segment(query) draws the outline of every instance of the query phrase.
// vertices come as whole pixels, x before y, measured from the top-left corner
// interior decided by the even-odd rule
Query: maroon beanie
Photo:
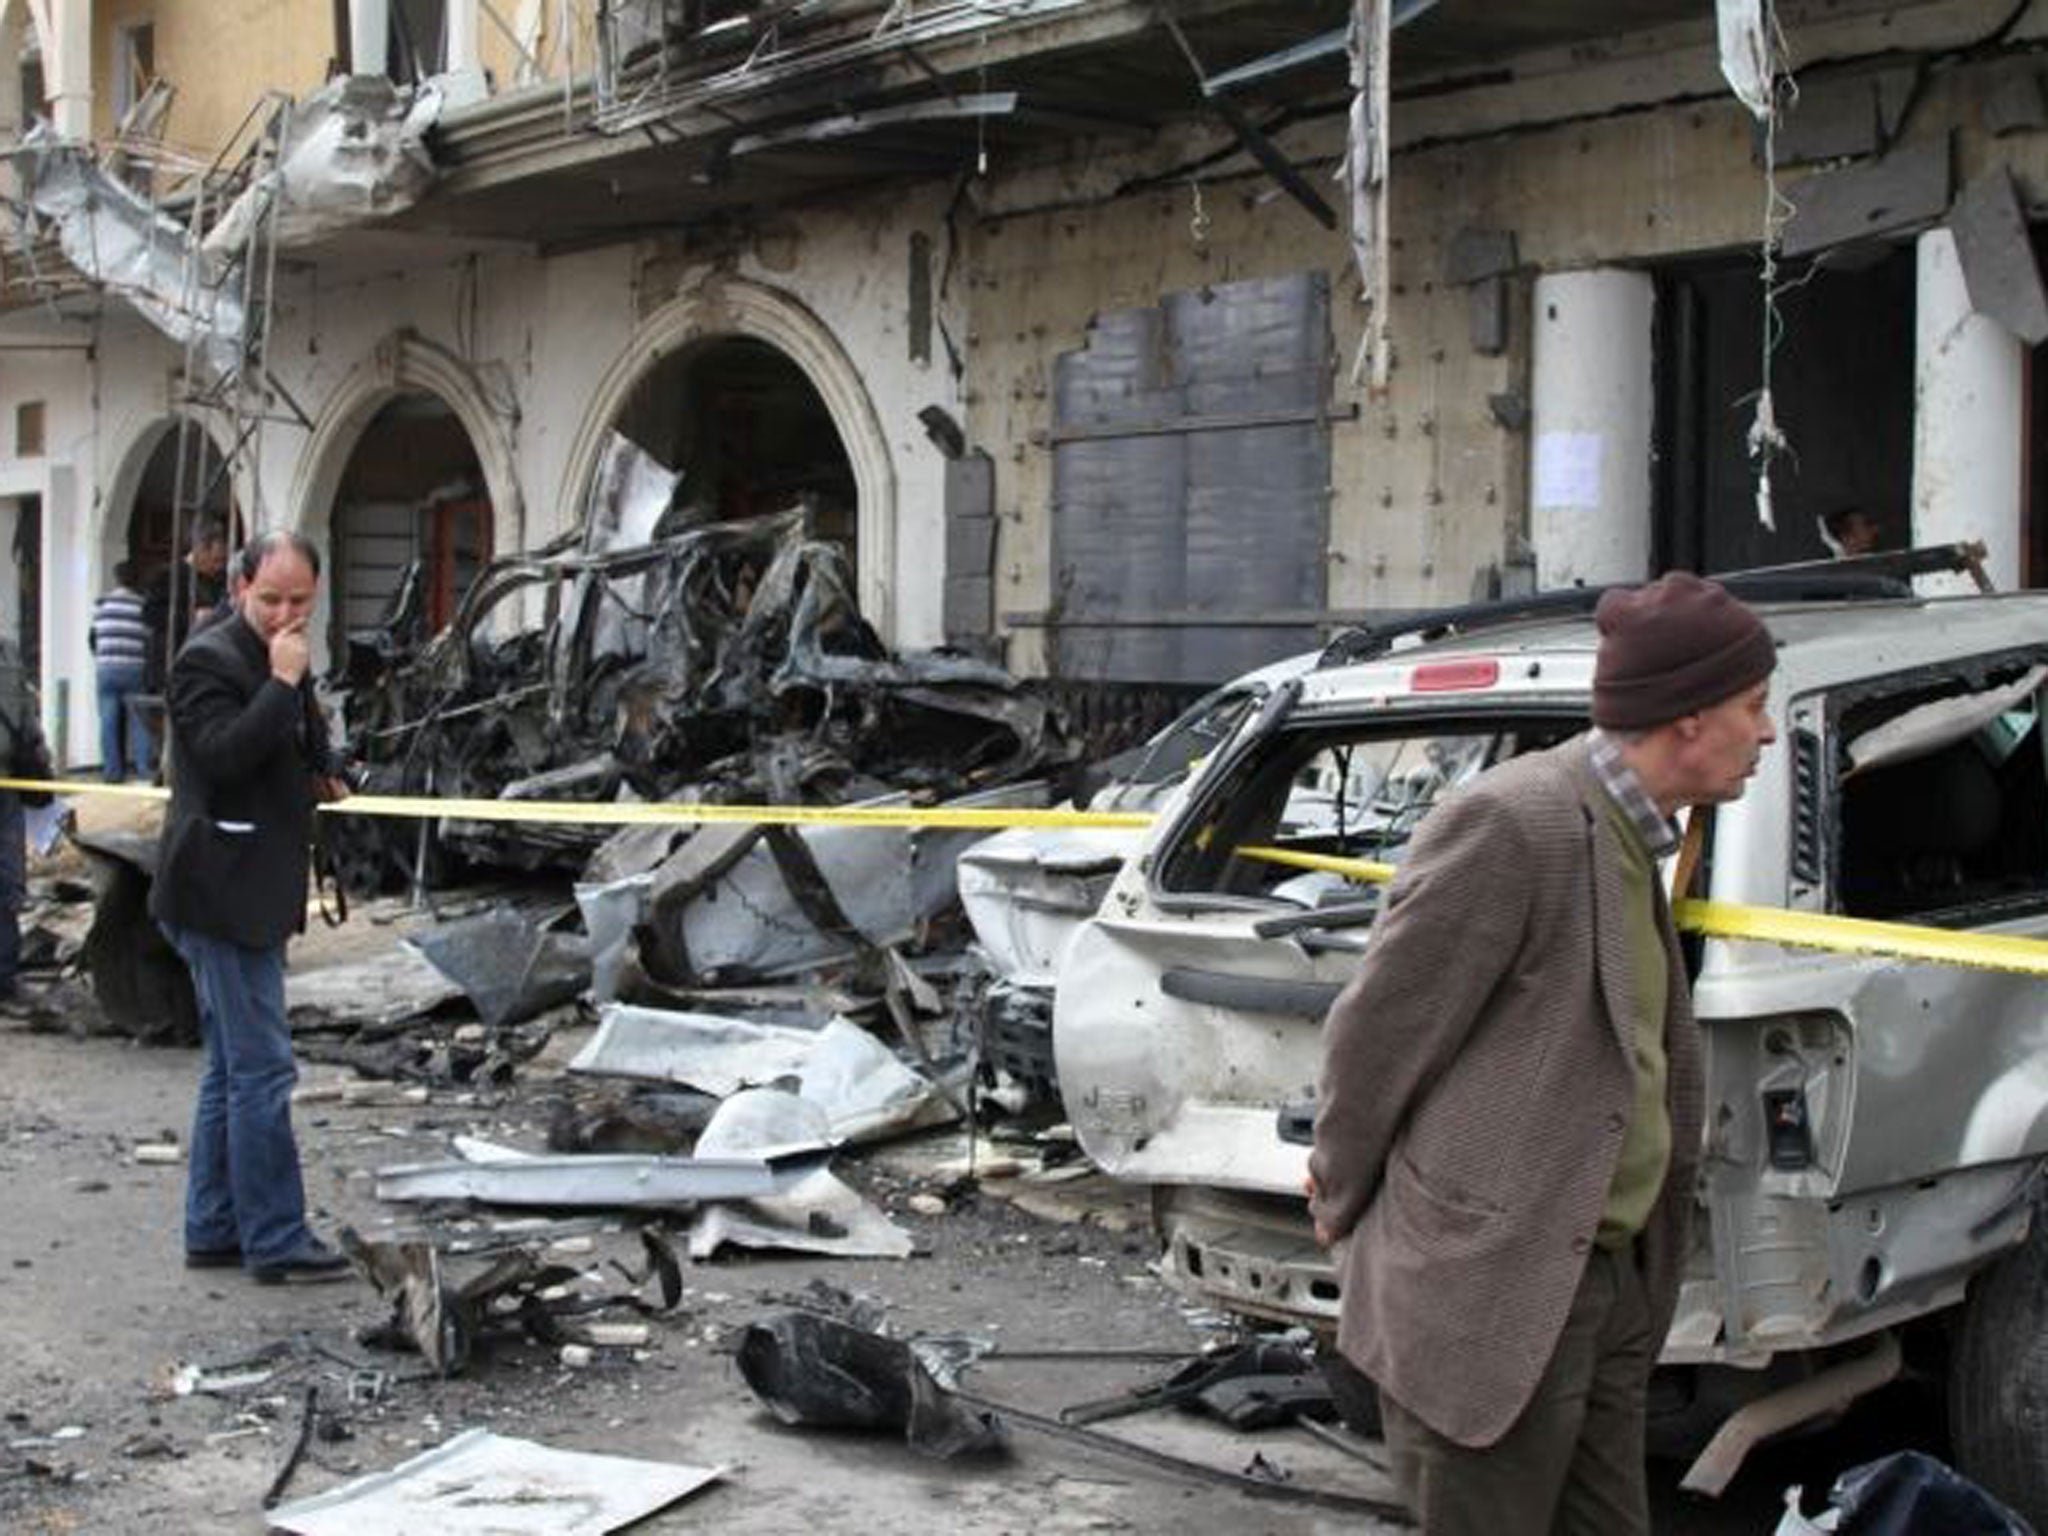
[[[1606,591],[1596,609],[1596,623],[1600,636],[1593,688],[1593,719],[1598,726],[1626,730],[1652,727],[1707,708],[1769,676],[1775,664],[1775,647],[1767,630],[1753,612],[1719,584],[1684,571],[1674,571],[1641,587]]]

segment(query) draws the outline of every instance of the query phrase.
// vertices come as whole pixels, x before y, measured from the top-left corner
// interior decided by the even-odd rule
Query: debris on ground
[[[744,1157],[670,1157],[623,1154],[550,1155],[525,1153],[472,1141],[467,1158],[384,1168],[377,1177],[377,1197],[390,1202],[471,1201],[487,1205],[548,1209],[681,1210],[709,1201],[748,1198],[785,1193],[823,1164],[829,1149],[815,1144],[786,1147]]]
[[[356,1536],[365,1530],[397,1536],[604,1536],[684,1499],[726,1474],[724,1468],[694,1466],[567,1450],[470,1429],[388,1471],[364,1476],[331,1490],[270,1511],[269,1528],[302,1536]]]
[[[437,1376],[451,1376],[464,1370],[479,1347],[498,1337],[519,1333],[551,1346],[575,1345],[587,1349],[639,1348],[648,1342],[645,1328],[621,1334],[598,1315],[622,1308],[650,1314],[672,1311],[682,1298],[681,1263],[665,1232],[653,1225],[636,1230],[644,1255],[640,1267],[570,1263],[569,1243],[615,1228],[602,1223],[529,1221],[467,1231],[415,1227],[368,1235],[345,1228],[340,1245],[393,1309],[387,1322],[360,1334],[364,1344],[414,1349]]]
[[[939,1459],[1000,1453],[1007,1442],[1000,1420],[966,1406],[939,1384],[908,1342],[821,1313],[795,1310],[776,1313],[747,1326],[735,1358],[747,1384],[778,1419],[789,1425],[897,1433],[916,1450]]]
[[[891,654],[859,613],[845,551],[811,534],[807,508],[725,524],[707,521],[669,475],[626,439],[614,438],[581,529],[542,549],[497,559],[479,572],[450,626],[431,638],[423,632],[420,585],[407,583],[379,630],[350,637],[346,732],[375,792],[475,799],[849,804],[891,793],[944,799],[1067,772],[1072,760],[1056,715],[1040,695],[1000,668],[958,654]],[[457,861],[491,868],[581,870],[605,837],[583,825],[449,821],[437,829],[352,818],[335,848],[346,881],[356,890],[417,883],[427,866]],[[759,836],[734,846],[717,837],[687,862],[699,871],[742,858]],[[833,855],[811,852],[785,900],[817,894],[816,873]],[[519,611],[550,615],[539,627],[505,621]]]
[[[1899,1451],[1841,1473],[1830,1488],[1828,1509],[1812,1520],[1801,1513],[1799,1486],[1786,1490],[1786,1513],[1776,1529],[1776,1536],[1901,1536],[1913,1532],[1939,1532],[1962,1536],[2032,1536],[2030,1526],[1977,1484],[1923,1451]]]

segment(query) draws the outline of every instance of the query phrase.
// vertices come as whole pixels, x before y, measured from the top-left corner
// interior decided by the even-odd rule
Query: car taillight
[[[1497,659],[1483,658],[1472,660],[1453,660],[1423,663],[1416,666],[1410,674],[1409,686],[1412,692],[1430,693],[1475,690],[1493,686],[1499,679],[1500,665]]]

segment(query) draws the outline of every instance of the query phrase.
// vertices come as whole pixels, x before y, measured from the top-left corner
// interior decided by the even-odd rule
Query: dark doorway
[[[1764,315],[1755,259],[1749,256],[1672,266],[1658,273],[1657,396],[1654,553],[1657,567],[1720,571],[1825,557],[1829,552],[1817,524],[1832,514],[1859,507],[1877,526],[1879,548],[1905,548],[1909,542],[1913,417],[1915,262],[1911,248],[1901,246],[1854,270],[1818,269],[1781,294],[1773,373],[1774,414],[1790,448],[1773,462],[1774,531],[1757,517],[1755,472],[1746,447],[1761,378]]]
[[[428,634],[445,625],[480,567],[492,557],[492,514],[477,454],[464,427],[443,400],[425,393],[407,393],[390,400],[369,422],[353,451],[339,487],[331,519],[335,579],[329,654],[342,656],[348,635],[379,627],[402,587],[409,567],[419,562],[420,617]]]
[[[29,494],[16,499],[11,551],[16,569],[15,607],[19,617],[18,645],[25,676],[38,681],[41,675],[41,654],[40,605],[42,558],[42,501],[39,495]]]
[[[2030,588],[2048,587],[2048,342],[2029,349],[2026,355],[2025,389],[2026,455],[2023,463],[2025,520],[2022,526],[2020,565],[2022,582]],[[2048,272],[2048,228],[2035,228],[2032,236],[2036,264]]]
[[[191,420],[176,421],[160,436],[145,466],[129,511],[125,557],[136,566],[142,581],[149,582],[186,548],[194,518],[206,518],[228,528],[231,547],[239,542],[238,520],[234,515],[230,477],[222,455],[206,431]],[[177,494],[181,467],[186,488],[182,498]]]
[[[616,429],[666,467],[683,472],[676,498],[707,520],[732,520],[781,511],[800,503],[811,507],[813,534],[843,546],[851,562],[857,558],[857,492],[852,465],[822,396],[797,364],[775,346],[749,337],[720,337],[683,349],[652,368],[636,385],[615,422]]]

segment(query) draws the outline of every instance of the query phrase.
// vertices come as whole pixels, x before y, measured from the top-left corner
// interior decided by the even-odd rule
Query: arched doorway
[[[662,358],[640,378],[615,419],[617,429],[666,467],[683,475],[677,495],[709,520],[732,520],[781,511],[800,503],[810,508],[814,534],[840,544],[858,567],[858,497],[853,466],[822,395],[798,365],[777,346],[753,336],[727,335],[703,338]]]
[[[894,633],[893,594],[896,582],[895,469],[891,448],[860,372],[829,327],[792,295],[762,284],[726,275],[704,279],[648,315],[600,381],[569,451],[560,493],[562,506],[582,511],[613,435],[627,426],[658,437],[659,416],[675,411],[674,382],[708,376],[718,361],[747,362],[779,392],[778,417],[796,414],[844,456],[852,480],[851,541],[863,617],[886,638]],[[822,419],[810,410],[813,397],[823,408]],[[765,347],[765,353],[735,346],[736,342]],[[793,389],[792,376],[800,375],[806,390]]]
[[[211,523],[226,529],[231,548],[239,543],[242,534],[229,465],[207,429],[191,418],[173,417],[160,424],[135,481],[124,528],[110,540],[114,559],[127,559],[145,584],[183,554],[195,523]]]
[[[420,639],[447,624],[478,569],[493,557],[493,507],[478,454],[464,425],[445,400],[424,391],[406,391],[390,396],[365,425],[342,470],[329,518],[332,571],[329,644],[332,657],[345,655],[348,635],[374,629],[393,616],[394,604],[410,589],[406,620]]]

